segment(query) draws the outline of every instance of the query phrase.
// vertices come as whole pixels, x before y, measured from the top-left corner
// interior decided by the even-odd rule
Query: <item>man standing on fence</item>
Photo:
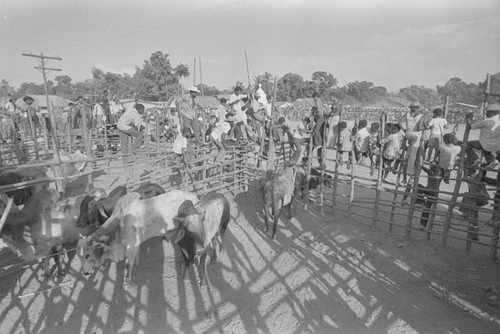
[[[414,176],[416,165],[421,164],[423,157],[423,148],[420,148],[421,131],[425,129],[419,102],[412,102],[409,106],[410,111],[401,118],[399,122],[400,127],[405,130],[408,147],[408,156],[406,174],[410,176]],[[422,150],[419,156],[419,149]]]
[[[124,112],[120,118],[117,123],[117,127],[120,139],[122,155],[122,159],[125,164],[129,162],[128,156],[129,152],[128,141],[129,137],[134,138],[131,151],[132,154],[136,154],[139,150],[143,142],[143,135],[141,131],[140,132],[141,127],[145,127],[145,123],[143,120],[141,115],[143,115],[145,110],[144,105],[138,103],[134,106],[130,107]]]

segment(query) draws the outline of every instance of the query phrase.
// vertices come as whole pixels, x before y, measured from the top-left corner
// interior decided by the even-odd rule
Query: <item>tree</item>
[[[141,67],[136,66],[136,70],[134,77],[136,81],[137,97],[154,101],[164,101],[179,92],[179,83],[180,77],[187,76],[190,74],[186,65],[181,64],[175,68],[173,68],[168,58],[169,54],[165,54],[161,51],[157,51],[152,53],[149,60],[145,60],[143,66]]]
[[[425,106],[430,106],[437,105],[442,103],[442,96],[435,91],[434,89],[425,87],[426,86],[410,85],[412,86],[401,88],[399,91],[399,95],[411,101],[417,101]]]
[[[268,72],[264,72],[266,73],[259,75],[254,78],[254,90],[256,90],[259,88],[259,84],[261,84],[262,89],[264,90],[266,94],[271,94],[273,89],[274,81],[273,83],[274,78],[272,74]]]
[[[0,83],[0,97],[10,97],[15,93],[15,89],[11,86],[10,85],[8,81],[4,79],[2,79]]]
[[[71,96],[73,92],[73,88],[71,83],[72,79],[67,75],[61,75],[55,77],[56,84],[55,89],[57,95],[61,95],[65,97],[67,97]]]
[[[30,95],[41,95],[45,94],[45,90],[43,84],[28,83],[24,82],[25,83],[22,83],[17,91],[17,95],[21,96]]]
[[[312,74],[311,80],[316,83],[318,84],[317,92],[325,91],[331,88],[333,88],[337,86],[338,80],[330,73],[325,72],[327,71],[317,71]]]
[[[449,96],[452,101],[473,104],[480,104],[482,97],[482,92],[480,92],[477,84],[464,82],[461,78],[457,77],[453,77],[448,80],[444,86],[436,86],[437,92],[444,96]]]
[[[357,82],[348,83],[347,88],[344,92],[358,101],[364,103],[368,103],[373,102],[386,96],[387,92],[386,88],[381,86],[374,86],[373,82],[361,81],[355,81]]]
[[[499,94],[500,92],[500,72],[497,73],[490,76],[490,92],[493,93]],[[477,91],[479,103],[483,101],[484,99],[484,93],[486,90],[487,86],[486,79],[485,81],[478,83],[478,93]],[[498,103],[499,97],[497,96],[490,96],[489,98],[490,102],[494,102]]]
[[[293,73],[288,73],[278,80],[277,87],[277,92],[278,100],[291,102],[302,96],[303,87],[303,79],[300,75]]]

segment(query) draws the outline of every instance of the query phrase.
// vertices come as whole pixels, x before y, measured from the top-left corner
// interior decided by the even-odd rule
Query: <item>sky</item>
[[[23,82],[42,83],[42,75],[32,67],[39,65],[37,58],[23,57],[22,52],[62,57],[62,61],[50,60],[46,66],[60,68],[62,72],[51,72],[47,78],[52,79],[57,75],[69,75],[75,82],[91,78],[91,68],[96,67],[108,72],[133,74],[135,66],[139,66],[154,52],[160,50],[168,54],[173,66],[183,63],[189,66],[192,75],[181,82],[186,86],[193,85],[193,62],[197,58],[196,83],[202,83],[222,89],[232,87],[237,80],[248,84],[245,56],[247,52],[250,79],[267,71],[279,78],[287,73],[297,73],[309,81],[313,72],[320,70],[332,73],[342,86],[349,82],[366,80],[385,87],[390,91],[397,92],[400,88],[415,84],[433,88],[437,85],[443,85],[452,77],[458,77],[467,82],[482,82],[488,74],[500,72],[500,0],[185,0],[181,1],[173,0],[0,0],[0,79],[5,79],[16,88]],[[199,61],[201,57],[201,80]]]

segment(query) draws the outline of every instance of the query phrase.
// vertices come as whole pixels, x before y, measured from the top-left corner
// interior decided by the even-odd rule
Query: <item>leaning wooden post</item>
[[[106,159],[106,163],[108,170],[108,175],[110,172],[110,168],[111,158],[109,152],[109,147],[107,129],[107,117],[104,121],[104,142],[105,148],[104,152]]]
[[[310,177],[312,162],[312,156],[313,148],[312,150],[313,142],[313,134],[311,131],[309,138],[308,150],[307,169],[306,181],[304,201],[304,209],[307,210],[307,204],[309,200],[309,187]]]
[[[0,219],[0,230],[1,232],[5,223],[9,212],[13,204],[14,197],[10,197],[8,201]]]
[[[412,193],[410,201],[410,206],[407,219],[405,234],[406,238],[409,238],[411,234],[413,215],[415,211],[415,207],[418,196],[419,184],[419,180],[421,171],[422,163],[424,156],[423,140],[424,134],[424,130],[422,130],[420,134],[419,142],[419,146],[416,153],[417,156],[415,160],[416,168],[414,168],[413,182],[413,186]]]
[[[443,245],[446,245],[450,226],[451,222],[451,218],[455,204],[459,196],[460,188],[462,182],[465,157],[465,152],[467,147],[470,130],[470,127],[467,122],[466,126],[459,159],[459,164],[455,186],[445,219],[442,236],[442,241]],[[472,117],[471,113],[465,117]]]
[[[356,141],[353,141],[352,144],[353,145],[352,149],[350,153],[351,164],[350,187],[350,194],[349,198],[348,211],[349,219],[351,219],[352,214],[352,205],[354,200],[355,182],[355,167],[357,164],[355,155],[356,145]],[[355,118],[355,126],[357,126],[358,122],[358,116],[356,113]]]
[[[337,189],[338,185],[339,173],[338,168],[339,170],[339,162],[341,147],[339,147],[340,137],[340,123],[342,120],[342,112],[340,109],[339,114],[339,121],[337,125],[337,138],[335,138],[334,148],[335,147],[336,148],[335,169],[334,179],[333,190],[332,205],[333,211],[335,214],[336,205]]]
[[[493,229],[491,241],[490,254],[490,259],[492,260],[496,260],[497,258],[497,250],[498,246],[499,232],[500,226],[499,224],[495,224]]]
[[[275,164],[276,149],[274,143],[274,137],[271,130],[271,132],[269,138],[269,146],[268,161],[266,175],[266,181],[272,178],[274,170]],[[275,77],[274,81],[273,96],[274,94],[273,99],[271,105],[271,119],[273,119],[274,113],[274,104],[277,94],[277,77]],[[271,122],[271,128],[273,124]]]
[[[47,127],[45,117],[44,119],[43,114],[40,118],[40,124],[41,124],[44,141],[45,150],[45,154],[47,161],[49,158],[49,151],[50,151],[47,132]]]
[[[159,115],[157,110],[155,107],[155,120],[156,124],[155,131],[156,147],[156,151],[157,157],[158,157],[160,150],[160,144],[159,125]]]
[[[323,131],[322,145],[321,158],[321,162],[320,166],[321,170],[320,181],[320,212],[323,213],[323,206],[324,202],[323,193],[323,185],[326,166],[325,162],[326,148],[327,144],[326,140],[327,128],[327,119],[325,119]],[[330,119],[331,121],[331,116]]]
[[[30,105],[27,109],[28,119],[31,131],[31,136],[34,143],[34,147],[36,159],[39,160],[39,152],[37,140],[36,132],[32,117],[33,116],[31,108],[31,106]]]
[[[67,136],[68,144],[68,148],[70,155],[72,152],[72,114],[72,110],[70,109],[68,117],[68,123],[67,132],[68,130]]]
[[[81,124],[82,135],[85,146],[86,152],[86,154],[89,159],[93,159],[91,147],[89,140],[89,135],[87,125],[87,111],[86,106],[82,106],[81,109],[82,118],[81,119],[82,123]],[[92,179],[92,175],[91,172],[88,176],[89,185],[91,185],[93,181]]]
[[[380,118],[380,128],[378,142],[379,151],[378,158],[379,166],[377,180],[376,191],[375,204],[372,223],[374,227],[377,225],[379,203],[382,186],[382,175],[384,170],[383,167],[383,145],[381,145],[382,139],[384,138],[385,130],[385,126],[387,119],[387,114],[382,114]]]

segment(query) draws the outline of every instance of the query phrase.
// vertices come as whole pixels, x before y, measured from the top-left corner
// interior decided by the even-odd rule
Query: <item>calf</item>
[[[92,232],[95,228],[88,226],[85,228],[78,228],[73,224],[78,215],[78,210],[80,203],[83,199],[84,195],[67,199],[61,202],[57,202],[59,196],[58,192],[52,189],[36,191],[25,205],[21,211],[9,213],[3,231],[1,232],[2,238],[15,252],[23,256],[24,260],[31,260],[39,258],[43,258],[44,272],[46,277],[50,277],[50,255],[53,255],[55,261],[58,269],[58,275],[63,276],[62,268],[58,254],[62,251],[65,244],[78,241],[80,234],[86,235]],[[93,189],[90,194],[102,194],[105,192],[100,189]],[[24,237],[26,231],[30,242],[28,242]]]
[[[269,231],[269,221],[273,221],[273,230],[272,237],[274,240],[278,223],[283,206],[287,208],[287,218],[291,220],[292,214],[292,206],[295,194],[296,194],[295,184],[296,174],[296,167],[286,167],[283,169],[278,170],[274,179],[265,183],[263,197],[265,222],[266,226],[265,231]]]
[[[94,268],[98,268],[108,259],[117,262],[125,259],[127,271],[125,275],[124,284],[131,283],[133,265],[139,252],[140,245],[148,239],[159,236],[169,239],[173,236],[178,227],[173,219],[182,203],[187,200],[193,201],[197,200],[196,194],[179,190],[175,190],[158,196],[141,200],[138,193],[127,194],[119,200],[113,213],[104,224],[91,235],[83,238],[78,242],[77,253],[81,261],[83,274],[88,275]]]
[[[208,247],[211,246],[212,250],[212,263],[215,263],[217,259],[217,252],[215,242],[219,242],[219,252],[221,252],[223,247],[223,238],[230,219],[230,206],[228,201],[222,194],[214,193],[209,193],[202,198],[195,206],[191,200],[184,201],[179,208],[178,215],[173,219],[179,223],[177,239],[181,239],[177,242],[183,255],[184,263],[182,274],[183,280],[187,268],[196,261],[196,265],[198,272],[200,285],[203,286],[205,281],[205,265]]]

